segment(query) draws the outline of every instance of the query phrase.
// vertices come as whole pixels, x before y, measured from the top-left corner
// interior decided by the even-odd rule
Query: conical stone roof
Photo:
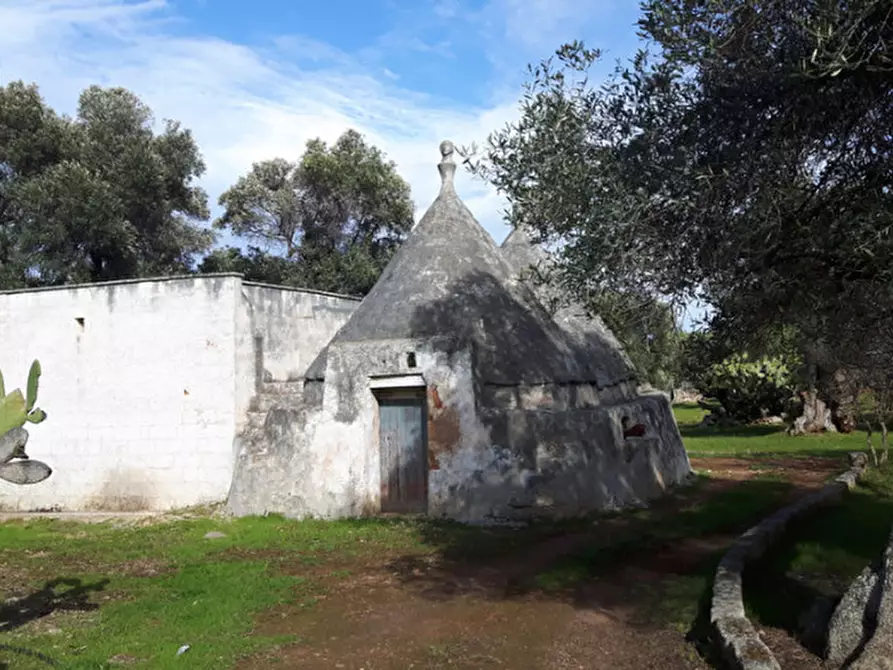
[[[611,383],[590,347],[555,322],[533,293],[516,278],[516,271],[456,193],[454,183],[453,144],[441,143],[442,161],[438,167],[443,181],[439,195],[396,253],[370,292],[328,346],[351,342],[430,338],[447,339],[461,346],[474,345],[477,373],[481,382],[499,384],[581,382]],[[307,371],[307,379],[324,379],[327,356],[325,349]]]
[[[550,261],[547,252],[538,245],[534,245],[524,228],[519,225],[507,236],[501,247],[503,257],[517,270],[546,264]]]
[[[517,226],[505,239],[501,248],[503,255],[512,267],[516,277],[525,283],[551,311],[554,319],[574,338],[584,341],[600,361],[600,367],[605,376],[616,382],[635,378],[635,371],[621,344],[599,316],[590,314],[579,304],[563,295],[560,290],[548,283],[541,284],[529,277],[530,271],[548,272],[552,260],[548,252],[533,242],[523,227]]]

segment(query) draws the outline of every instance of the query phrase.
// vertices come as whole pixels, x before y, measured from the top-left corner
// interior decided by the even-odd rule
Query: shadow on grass
[[[435,548],[434,556],[400,556],[388,566],[404,585],[427,599],[442,600],[465,595],[497,600],[543,598],[567,603],[578,610],[597,611],[610,617],[616,612],[633,612],[623,616],[625,626],[645,632],[675,630],[706,663],[719,663],[709,621],[713,578],[719,560],[734,539],[772,512],[806,491],[787,482],[758,476],[746,482],[711,479],[655,503],[647,510],[633,510],[558,524],[535,524],[519,530],[470,528],[452,524],[424,522],[418,527],[424,543]]]
[[[689,424],[679,425],[680,434],[683,438],[694,437],[750,438],[771,436],[780,436],[784,435],[784,429],[774,425],[743,426],[728,428],[716,428],[702,427]]]
[[[47,582],[41,589],[21,598],[9,601],[0,606],[0,633],[6,633],[57,611],[92,611],[98,609],[98,605],[88,601],[90,594],[104,590],[110,580],[105,579],[89,584],[85,584],[78,578],[59,578]],[[58,666],[57,662],[47,655],[37,651],[0,642],[0,652],[8,652],[14,655],[30,657],[51,666]],[[5,670],[11,666],[0,659],[0,670]],[[69,587],[60,592],[59,587]]]
[[[0,652],[9,652],[21,656],[26,656],[42,662],[47,665],[54,667],[60,667],[58,662],[45,654],[31,649],[0,643]],[[0,659],[0,670],[7,670],[12,666]]]
[[[98,609],[98,605],[88,601],[91,593],[104,590],[110,580],[106,579],[90,584],[84,584],[80,579],[70,578],[58,578],[45,583],[44,587],[23,598],[17,599],[0,606],[0,633],[7,632],[59,610],[76,611],[92,611]],[[65,590],[58,591],[60,586],[69,587]]]
[[[793,525],[788,533],[759,561],[753,564],[744,575],[744,590],[747,609],[755,619],[764,625],[783,629],[814,654],[821,654],[825,643],[823,632],[833,607],[861,570],[879,558],[888,539],[893,518],[893,470],[887,468],[882,471],[871,471],[861,485],[837,505],[823,509]]]
[[[581,607],[599,607],[602,603],[590,600],[591,593],[583,587],[590,579],[600,579],[641,562],[648,562],[648,569],[663,577],[694,574],[735,537],[781,505],[784,499],[796,491],[792,485],[782,481],[756,478],[746,482],[712,482],[713,490],[702,492],[703,484],[682,490],[644,510],[633,510],[558,523],[535,523],[522,529],[478,528],[443,522],[421,522],[418,529],[423,543],[435,549],[434,558],[416,555],[401,556],[388,565],[403,583],[429,598],[440,599],[472,592],[496,600],[533,594],[546,595],[568,600]],[[664,566],[654,559],[664,551],[676,551],[684,540],[689,546],[685,557],[667,561]]]
[[[807,449],[794,451],[778,450],[765,450],[753,451],[745,449],[729,449],[721,450],[689,448],[688,455],[692,458],[743,458],[757,462],[770,459],[802,460],[815,459],[837,460],[844,464],[848,454],[858,449],[841,448]]]

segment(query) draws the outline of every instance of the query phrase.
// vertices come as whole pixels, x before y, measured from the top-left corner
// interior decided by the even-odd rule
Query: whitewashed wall
[[[39,359],[43,369],[38,404],[49,416],[41,425],[27,424],[30,456],[48,463],[55,470],[49,480],[26,488],[0,481],[0,509],[124,510],[163,509],[224,500],[230,487],[234,463],[233,444],[255,385],[254,333],[259,331],[270,346],[264,362],[275,378],[287,378],[326,343],[318,341],[341,326],[355,300],[270,287],[245,286],[238,275],[202,275],[6,293],[0,293],[0,366],[8,391],[25,385],[31,360]]]
[[[276,381],[302,380],[306,369],[359,305],[359,299],[328,293],[260,284],[243,281],[240,301],[236,316],[236,412],[238,417],[244,417],[251,398],[254,394],[258,377]]]
[[[10,388],[25,385],[30,362],[37,357],[43,367],[38,403],[49,415],[44,423],[26,426],[30,433],[29,455],[48,463],[55,472],[46,482],[23,488],[0,481],[0,506],[12,509],[54,508],[73,509],[139,509],[188,505],[222,498],[227,491],[232,471],[231,451],[234,426],[234,316],[239,276],[210,277],[117,283],[15,293],[0,295],[0,367]]]

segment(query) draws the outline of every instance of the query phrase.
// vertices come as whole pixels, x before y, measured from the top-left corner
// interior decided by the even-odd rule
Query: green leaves
[[[23,451],[29,435],[22,427],[26,421],[37,424],[46,419],[46,413],[35,406],[38,390],[38,382],[41,371],[39,361],[34,360],[30,368],[27,385],[26,397],[19,388],[6,395],[0,374],[0,478],[15,484],[24,485],[37,483],[49,477],[53,471],[47,465],[39,461],[28,459]],[[18,458],[25,460],[11,460]]]
[[[41,372],[41,368],[38,360],[34,360],[29,371],[27,386],[26,409],[30,412],[34,409],[37,398],[39,379]]]
[[[27,414],[25,398],[19,389],[15,389],[14,391],[0,399],[0,435],[4,435],[12,429],[21,427],[25,423]]]
[[[5,435],[8,431],[23,426],[26,421],[33,423],[39,423],[46,419],[46,413],[36,406],[39,378],[41,371],[40,362],[36,360],[31,364],[26,390],[27,396],[23,395],[20,389],[16,389],[9,394],[0,394],[0,435]],[[0,390],[2,390],[2,383],[0,383]]]
[[[206,169],[191,133],[172,121],[166,121],[162,135],[154,135],[152,110],[126,89],[91,86],[81,94],[76,118],[61,117],[44,104],[36,87],[14,82],[0,89],[0,163],[6,171],[0,174],[0,288],[71,283],[184,272],[192,267],[191,255],[208,250],[215,236],[199,224],[209,216],[206,193],[192,183]]]
[[[226,211],[213,225],[217,228],[228,228],[235,234],[255,242],[273,243],[289,265],[278,263],[279,258],[255,248],[246,256],[235,250],[217,253],[202,265],[202,271],[225,267],[241,267],[247,278],[263,281],[274,275],[283,283],[342,293],[364,294],[372,287],[396,247],[413,225],[413,207],[409,187],[379,150],[367,144],[359,133],[349,130],[330,147],[317,138],[308,142],[303,156],[295,162],[277,158],[253,164],[251,171],[220,196],[220,203]]]
[[[594,58],[577,42],[557,49],[558,63],[551,58],[530,69],[530,79],[520,100],[520,120],[495,133],[467,162],[472,172],[493,184],[510,201],[509,222],[534,229],[545,242],[559,245],[560,284],[582,297],[617,293],[683,301],[696,297],[711,304],[725,335],[748,342],[782,326],[795,325],[803,342],[822,340],[833,350],[854,339],[848,331],[870,328],[876,344],[893,325],[893,316],[878,325],[879,314],[893,315],[893,241],[887,232],[893,224],[893,145],[888,122],[893,116],[893,78],[889,77],[893,24],[886,0],[865,0],[856,4],[738,0],[649,0],[643,4],[640,29],[653,46],[653,54],[642,51],[597,87],[584,78]]]
[[[736,354],[720,362],[709,366],[699,381],[698,390],[707,397],[718,400],[729,416],[740,421],[749,422],[765,416],[781,414],[796,390],[795,373],[786,362],[777,358],[764,358],[752,360],[746,355]]]

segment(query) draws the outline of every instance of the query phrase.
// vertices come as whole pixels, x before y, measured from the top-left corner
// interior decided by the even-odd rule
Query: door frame
[[[384,494],[387,483],[383,476],[382,469],[381,425],[380,418],[381,406],[379,402],[383,399],[407,399],[420,400],[422,408],[422,434],[423,452],[421,456],[424,467],[424,512],[416,512],[427,514],[429,499],[429,471],[427,466],[428,460],[428,429],[429,413],[427,393],[427,387],[422,379],[422,384],[412,383],[416,379],[407,379],[417,377],[421,380],[421,375],[409,375],[399,377],[381,378],[377,380],[370,380],[370,389],[375,400],[376,411],[373,425],[374,437],[373,444],[375,445],[379,476],[379,512],[383,513],[385,498]],[[375,384],[382,381],[386,382],[383,384]],[[386,512],[390,513],[402,513],[400,512]]]

